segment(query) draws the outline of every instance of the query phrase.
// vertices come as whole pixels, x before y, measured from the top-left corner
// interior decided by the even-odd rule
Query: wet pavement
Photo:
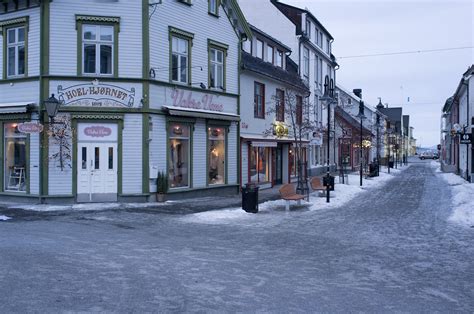
[[[281,312],[387,312],[446,313],[459,312],[472,313],[474,306],[474,229],[448,222],[452,210],[450,189],[434,172],[428,162],[417,162],[380,188],[363,192],[347,205],[339,208],[322,208],[316,211],[296,210],[288,213],[278,209],[235,219],[221,211],[183,215],[171,215],[145,209],[88,212],[34,213],[13,214],[0,211],[0,215],[15,216],[10,220],[0,222],[0,312]]]

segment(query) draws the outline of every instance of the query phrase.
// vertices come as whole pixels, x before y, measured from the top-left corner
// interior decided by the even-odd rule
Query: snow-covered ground
[[[105,210],[124,209],[147,208],[155,207],[160,206],[165,206],[173,203],[173,201],[166,201],[168,202],[160,203],[155,202],[147,203],[92,203],[64,205],[33,204],[17,204],[7,203],[1,204],[3,207],[11,209],[18,209],[35,211],[42,212],[65,211],[96,211]]]
[[[10,217],[4,215],[0,215],[0,221],[5,221],[11,219]]]
[[[469,183],[461,177],[453,173],[443,173],[440,169],[440,164],[436,161],[431,161],[431,167],[435,168],[436,174],[446,181],[446,183],[452,188],[452,200],[454,208],[453,212],[449,219],[451,221],[469,226],[474,226],[474,184]]]
[[[330,204],[326,202],[326,197],[318,192],[311,193],[309,202],[302,201],[299,208],[295,202],[291,202],[290,207],[290,211],[293,209],[305,209],[311,211],[323,210],[337,208],[352,200],[357,195],[382,186],[392,179],[402,171],[410,166],[403,166],[396,169],[392,169],[389,175],[386,168],[382,168],[378,177],[368,178],[363,177],[363,186],[360,188],[360,176],[356,174],[348,174],[349,184],[338,183],[338,179],[336,176],[336,182],[335,191],[331,192]],[[259,211],[257,215],[243,211],[242,208],[231,208],[219,210],[214,210],[192,214],[181,219],[188,222],[195,222],[207,224],[234,224],[258,226],[261,224],[267,225],[272,224],[276,224],[285,219],[286,215],[285,208],[286,201],[282,200],[276,200],[274,201],[268,201],[259,205]],[[276,214],[269,220],[269,214]]]

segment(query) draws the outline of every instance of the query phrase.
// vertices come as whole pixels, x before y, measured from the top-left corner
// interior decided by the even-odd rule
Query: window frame
[[[28,55],[29,19],[28,15],[23,17],[20,17],[3,21],[0,22],[0,35],[2,35],[3,45],[3,56],[2,79],[15,79],[28,77]],[[8,31],[12,29],[18,29],[24,27],[24,42],[23,40],[25,58],[24,65],[24,73],[19,75],[18,74],[8,76]],[[16,53],[15,56],[16,74],[18,70],[18,56],[17,49],[15,49]],[[15,37],[17,37],[17,31],[15,31]],[[14,47],[21,46],[18,45]]]
[[[228,123],[221,121],[208,120],[206,124],[206,187],[219,186],[223,186],[228,184],[228,137],[230,122]],[[222,128],[224,131],[224,147],[225,151],[224,164],[224,182],[220,184],[211,184],[209,178],[209,171],[210,167],[209,162],[209,145],[210,141],[209,134],[209,128]]]
[[[275,62],[275,47],[274,47],[271,45],[267,44],[267,62],[271,63],[273,66]],[[271,48],[271,58],[270,60],[269,51]]]
[[[255,50],[255,56],[260,59],[263,60],[264,60],[264,42],[261,40],[257,38],[256,41]],[[260,56],[258,52],[259,47],[259,43],[261,43],[261,51]]]
[[[0,182],[0,193],[4,193],[9,194],[9,193],[20,194],[30,194],[30,177],[29,173],[30,169],[30,157],[29,159],[30,151],[30,134],[26,134],[20,137],[16,135],[8,138],[24,138],[25,140],[25,191],[7,190],[6,187],[6,173],[5,154],[5,146],[6,142],[5,131],[5,126],[8,124],[17,124],[25,122],[31,119],[24,117],[19,117],[19,119],[9,119],[4,121],[0,121],[0,127],[1,155],[4,157],[2,166],[0,168],[0,174],[2,178]]]
[[[120,17],[98,16],[80,15],[76,15],[77,50],[77,76],[84,77],[112,77],[117,78],[119,75],[119,44],[120,22]],[[112,59],[112,74],[100,74],[100,63],[96,65],[96,73],[84,73],[83,36],[84,26],[90,26],[88,25],[97,26],[109,26],[113,27]],[[99,73],[97,73],[97,67],[99,67]],[[98,56],[100,60],[100,50]]]
[[[283,66],[284,62],[283,63],[284,56],[283,58],[284,52],[281,50],[277,49],[277,53],[276,64],[275,64],[277,67],[284,68]],[[279,60],[278,60],[281,55],[281,62],[279,65]]]
[[[226,70],[227,66],[226,65],[228,50],[228,45],[209,39],[208,40],[208,87],[211,89],[219,90],[224,91],[226,90]],[[222,58],[223,56],[222,63],[222,85],[219,87],[213,86],[215,87],[211,86],[211,74],[213,61],[211,59],[211,50],[215,50],[221,52],[222,52]]]
[[[309,20],[307,16],[306,15],[305,25],[306,23],[305,27],[306,35],[311,41],[311,28],[312,24],[310,20]]]
[[[193,188],[193,139],[194,123],[187,120],[176,119],[172,119],[168,118],[166,125],[166,139],[167,143],[166,162],[166,175],[168,183],[169,189],[171,191],[186,189],[190,189]],[[170,126],[178,124],[187,127],[189,131],[189,135],[187,139],[188,143],[188,185],[179,187],[171,187],[169,180],[169,170],[170,144],[172,139],[170,132]]]
[[[280,122],[284,122],[285,120],[285,94],[284,90],[276,88],[276,101],[275,120]],[[282,97],[279,96],[281,95]]]
[[[258,82],[254,81],[254,118],[261,119],[265,119],[265,84]],[[258,87],[259,87],[262,94],[261,96],[262,104],[261,108],[262,108],[261,112],[258,112],[257,96],[258,97],[260,97],[256,94],[257,88]]]
[[[191,58],[192,54],[192,48],[193,44],[194,34],[174,27],[169,26],[169,82],[172,84],[186,85],[191,86],[192,78],[192,70],[191,72],[192,62]],[[173,70],[172,63],[173,51],[173,47],[172,43],[174,37],[179,39],[188,41],[187,58],[187,82],[182,82],[173,80]]]
[[[116,57],[115,54],[115,38],[112,38],[112,42],[100,40],[100,34],[102,27],[107,27],[112,29],[114,34],[113,26],[109,25],[87,24],[82,24],[82,32],[81,49],[82,53],[81,72],[83,76],[101,76],[105,77],[114,76],[114,61]],[[86,73],[85,64],[85,45],[94,45],[96,49],[95,64],[95,73]],[[111,54],[112,62],[111,73],[101,73],[101,50],[102,46],[111,46],[112,50]],[[87,27],[92,27],[96,28],[96,33],[99,38],[94,40],[88,40],[84,39],[84,32]],[[115,34],[112,36],[115,37]]]
[[[310,57],[310,52],[309,48],[305,47],[303,47],[303,75],[306,80],[309,81],[309,77]]]
[[[220,0],[208,0],[208,13],[213,16],[218,17],[219,17],[219,14]],[[215,5],[215,12],[212,11],[212,7],[211,2],[214,1]]]

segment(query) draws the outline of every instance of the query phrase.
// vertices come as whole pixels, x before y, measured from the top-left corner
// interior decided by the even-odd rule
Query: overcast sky
[[[403,106],[403,114],[410,114],[410,124],[415,127],[414,136],[422,146],[438,145],[440,136],[439,131],[441,109],[446,99],[453,95],[462,75],[474,61],[474,49],[455,50],[438,52],[359,58],[343,58],[347,56],[464,47],[474,47],[474,4],[473,0],[349,0],[281,0],[279,1],[310,10],[334,37],[333,52],[338,59],[341,68],[337,71],[337,82],[347,89],[362,88],[364,100],[374,107],[378,102],[378,97],[393,107]]]

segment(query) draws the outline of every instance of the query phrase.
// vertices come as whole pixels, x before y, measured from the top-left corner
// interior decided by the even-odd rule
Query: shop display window
[[[169,187],[172,188],[176,188],[189,187],[190,179],[190,126],[186,125],[173,123],[169,125],[168,133],[169,139],[168,165]]]
[[[208,130],[208,179],[209,185],[221,184],[225,184],[225,173],[226,151],[225,147],[226,129],[223,127],[209,127]]]
[[[17,123],[7,123],[4,127],[4,173],[5,191],[11,191],[26,192],[27,183],[27,171],[26,167],[27,163],[26,156],[26,151],[27,135],[18,131]]]
[[[264,147],[250,147],[250,182],[256,183],[269,182],[270,180],[270,155],[271,149]]]

